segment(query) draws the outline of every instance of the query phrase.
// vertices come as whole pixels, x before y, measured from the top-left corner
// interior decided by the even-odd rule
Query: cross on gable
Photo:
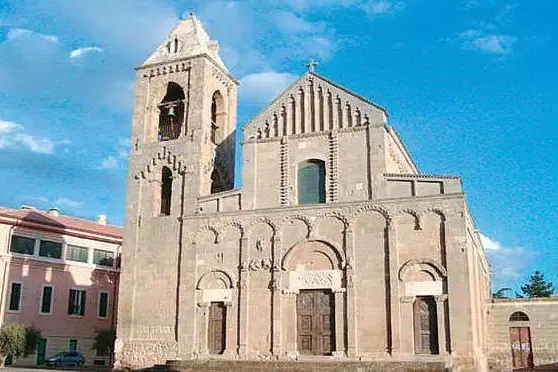
[[[310,72],[314,72],[315,68],[315,67],[319,65],[315,60],[311,59],[310,59],[306,66]]]

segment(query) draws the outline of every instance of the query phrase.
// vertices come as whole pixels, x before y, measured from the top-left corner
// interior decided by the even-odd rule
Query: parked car
[[[64,352],[60,352],[52,356],[45,359],[46,365],[51,366],[57,366],[70,365],[81,366],[85,364],[85,359],[83,355],[78,352],[74,352],[66,351]]]

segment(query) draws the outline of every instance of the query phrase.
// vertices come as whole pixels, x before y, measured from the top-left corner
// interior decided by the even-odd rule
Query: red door
[[[510,341],[511,345],[512,359],[513,367],[532,367],[533,363],[531,343],[530,328],[528,327],[510,327]]]

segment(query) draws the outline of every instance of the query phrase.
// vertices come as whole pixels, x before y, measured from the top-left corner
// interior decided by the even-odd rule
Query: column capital
[[[337,294],[338,293],[344,293],[346,292],[346,288],[333,288],[331,289],[333,293]]]
[[[282,290],[282,293],[286,295],[297,295],[301,292],[297,289],[288,289],[286,288]]]
[[[413,303],[415,300],[415,296],[402,296],[400,299],[402,303]]]
[[[198,307],[203,308],[207,308],[211,305],[210,304],[209,302],[198,302],[197,305]]]
[[[442,303],[447,300],[448,295],[446,294],[441,294],[443,295],[438,295],[434,296],[436,302],[438,303]]]

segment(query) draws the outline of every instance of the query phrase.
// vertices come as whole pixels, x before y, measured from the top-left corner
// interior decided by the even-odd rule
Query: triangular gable
[[[285,129],[287,130],[286,135],[312,132],[326,131],[367,124],[387,124],[387,111],[381,107],[361,96],[313,72],[307,72],[294,82],[290,86],[244,126],[244,139],[282,136]]]
[[[190,15],[180,22],[156,50],[141,66],[142,67],[154,64],[180,60],[186,58],[205,54],[215,61],[224,71],[228,72],[225,65],[219,55],[219,47],[217,41],[211,40],[209,35],[206,31],[201,23],[194,15]]]

